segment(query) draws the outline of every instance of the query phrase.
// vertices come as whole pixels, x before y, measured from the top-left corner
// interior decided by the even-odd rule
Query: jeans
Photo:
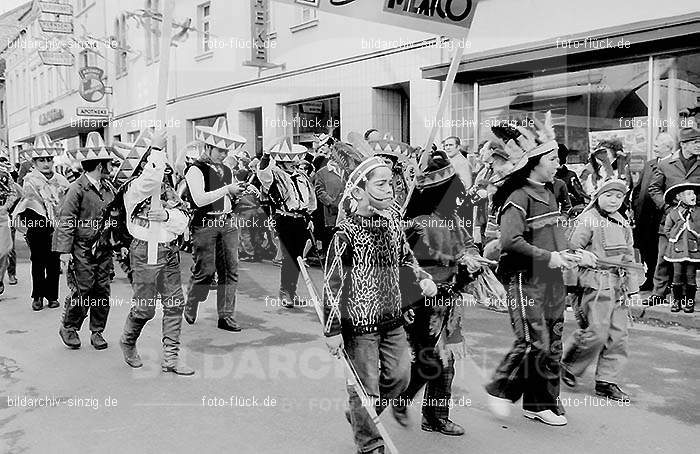
[[[562,354],[562,338],[565,304],[564,295],[565,291],[561,271],[551,270],[526,277],[521,273],[511,276],[508,285],[508,306],[512,327],[516,336],[514,344],[495,371],[491,382],[486,385],[486,389],[489,394],[515,402],[523,396],[523,409],[533,411],[551,410],[558,414],[558,401],[560,386],[560,362]]]
[[[148,265],[148,242],[134,239],[130,246],[130,262],[134,272],[132,305],[126,322],[123,339],[124,343],[128,345],[135,345],[142,329],[146,322],[155,316],[157,298],[160,294],[163,311],[162,337],[164,356],[164,362],[169,363],[175,360],[179,351],[184,298],[181,282],[179,250],[176,245],[159,243],[157,265]]]
[[[397,398],[405,389],[409,380],[410,356],[405,329],[401,326],[389,331],[358,335],[344,334],[344,344],[348,355],[369,397],[381,400],[375,407],[378,415],[387,407],[387,401]],[[356,445],[360,452],[368,452],[383,445],[383,441],[368,413],[362,406],[362,401],[352,385],[348,384],[347,389],[349,397],[350,417]]]
[[[210,285],[216,271],[217,277],[217,311],[219,319],[234,315],[235,309],[238,278],[238,265],[239,231],[235,219],[231,218],[225,222],[208,224],[205,219],[204,225],[194,227],[192,235],[193,259],[192,274],[188,288],[187,305],[194,305],[206,300],[210,289]]]

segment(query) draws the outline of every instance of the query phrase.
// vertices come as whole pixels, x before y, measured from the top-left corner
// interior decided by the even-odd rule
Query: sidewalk
[[[689,314],[682,311],[675,313],[670,312],[670,306],[668,302],[663,305],[659,305],[651,307],[635,305],[631,306],[631,312],[636,321],[676,326],[681,326],[685,328],[696,329],[700,329],[700,307],[696,300],[696,309],[694,313]],[[639,295],[645,300],[649,298],[650,292],[643,292]]]

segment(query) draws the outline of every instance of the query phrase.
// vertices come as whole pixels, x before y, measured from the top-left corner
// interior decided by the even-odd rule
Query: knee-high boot
[[[125,323],[124,330],[120,340],[120,344],[124,357],[126,363],[130,366],[136,368],[141,367],[143,364],[136,348],[136,342],[144,326],[148,320],[135,318],[130,310]]]
[[[684,284],[677,284],[673,283],[671,287],[672,287],[672,295],[673,297],[670,310],[672,312],[679,312],[681,308],[681,302],[684,296]]]
[[[182,321],[182,310],[172,313],[164,313],[162,325],[163,358],[162,365],[163,372],[171,372],[180,375],[192,375],[196,372],[178,359],[178,355],[180,348],[180,336]]]
[[[685,304],[682,310],[686,313],[694,313],[695,298],[697,289],[696,285],[686,284]]]

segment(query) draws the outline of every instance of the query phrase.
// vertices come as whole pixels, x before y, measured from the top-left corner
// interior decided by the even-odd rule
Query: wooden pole
[[[164,128],[167,123],[166,114],[166,105],[168,89],[168,77],[170,53],[171,27],[173,14],[173,0],[164,0],[163,5],[163,18],[161,31],[160,54],[160,58],[158,70],[158,78],[156,112],[156,130]],[[150,221],[149,237],[148,244],[148,264],[156,264],[158,253],[158,238],[163,224],[159,221]],[[161,185],[158,185],[151,196],[150,210],[158,210],[162,208],[160,197]],[[162,181],[163,175],[159,175]]]
[[[434,121],[431,127],[430,132],[426,140],[424,149],[419,162],[416,176],[424,169],[431,152],[431,147],[437,132],[438,122],[442,117],[447,106],[447,104],[458,69],[460,63],[466,46],[468,35],[468,30],[460,46],[460,40],[454,40],[458,44],[452,58],[445,83],[443,87]],[[410,187],[405,201],[402,207],[402,215],[406,211],[409,201],[415,188],[415,176]]]

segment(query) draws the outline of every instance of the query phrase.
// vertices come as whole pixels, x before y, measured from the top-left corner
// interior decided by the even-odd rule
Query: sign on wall
[[[50,33],[67,34],[73,34],[73,22],[58,21],[54,21],[38,20],[42,31]]]
[[[55,51],[39,50],[38,53],[43,64],[53,66],[73,66],[74,62],[74,56],[70,52],[64,51]]]
[[[41,1],[39,2],[41,13],[47,13],[61,15],[73,15],[73,8],[71,4],[50,2]]]
[[[251,12],[251,56],[250,61],[245,62],[246,66],[270,67],[268,51],[269,46],[268,27],[269,0],[250,0]]]
[[[109,115],[108,109],[105,107],[96,107],[84,106],[80,106],[76,108],[76,115],[79,116],[102,117],[108,117]]]
[[[91,102],[98,102],[104,97],[105,91],[105,87],[102,78],[104,71],[97,67],[83,67],[78,72],[81,80],[79,88],[79,95],[85,100]]]
[[[64,117],[64,113],[62,109],[58,108],[53,108],[39,115],[38,121],[39,125],[44,125],[61,119]]]
[[[313,2],[302,0],[275,0],[275,1],[299,5],[316,3],[319,10],[331,13],[425,32],[436,35],[441,35],[458,38],[464,38],[471,24],[478,0],[317,0]]]

